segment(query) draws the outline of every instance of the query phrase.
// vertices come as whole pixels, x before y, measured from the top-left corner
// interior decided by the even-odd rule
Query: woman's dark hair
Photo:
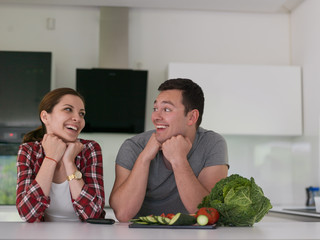
[[[60,101],[63,96],[68,95],[72,95],[80,97],[84,104],[85,104],[84,98],[78,92],[71,88],[58,88],[56,89],[51,91],[44,96],[40,103],[38,108],[39,116],[42,125],[36,129],[24,135],[23,142],[23,143],[28,142],[30,142],[41,141],[43,137],[46,132],[46,128],[40,117],[41,112],[44,110],[49,113],[51,113],[53,109]]]
[[[204,95],[202,90],[200,86],[191,80],[189,79],[182,78],[178,78],[176,79],[171,79],[167,80],[160,85],[158,89],[159,91],[172,90],[181,90],[182,92],[182,104],[184,105],[185,109],[185,116],[190,111],[196,108],[199,112],[199,117],[196,124],[197,129],[200,125],[202,121],[202,117],[204,109]]]

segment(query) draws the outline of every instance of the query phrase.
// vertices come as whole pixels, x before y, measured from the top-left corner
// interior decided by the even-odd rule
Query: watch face
[[[75,175],[75,179],[81,179],[82,177],[82,173],[79,171],[77,171],[73,174]]]

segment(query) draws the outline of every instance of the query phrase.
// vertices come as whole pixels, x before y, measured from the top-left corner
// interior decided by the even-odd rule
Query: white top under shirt
[[[60,184],[52,183],[52,184],[50,192],[50,205],[45,211],[45,215],[44,217],[46,222],[69,221],[80,221],[79,217],[76,214],[72,204],[72,200],[68,181],[66,181]]]

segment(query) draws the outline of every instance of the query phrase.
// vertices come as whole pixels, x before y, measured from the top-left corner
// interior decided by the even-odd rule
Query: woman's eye
[[[71,112],[73,110],[70,108],[65,108],[66,111]]]
[[[79,114],[82,118],[83,116],[84,118],[85,114],[84,112],[80,112]]]

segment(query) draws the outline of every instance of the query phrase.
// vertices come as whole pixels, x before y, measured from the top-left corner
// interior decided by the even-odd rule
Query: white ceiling
[[[77,6],[116,7],[160,8],[167,9],[179,9],[202,10],[224,11],[241,12],[273,13],[288,13],[305,0],[0,0],[0,3],[21,4],[62,5]]]

